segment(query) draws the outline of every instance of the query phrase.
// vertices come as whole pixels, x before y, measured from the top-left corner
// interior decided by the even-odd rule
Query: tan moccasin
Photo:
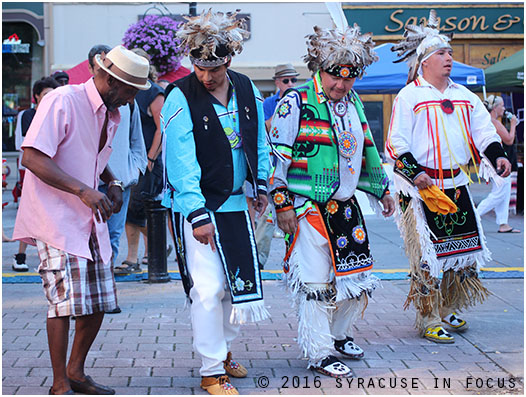
[[[201,384],[201,388],[205,390],[212,395],[239,395],[237,390],[230,382],[228,375],[223,375],[219,377],[202,377]]]
[[[224,367],[227,374],[235,378],[241,378],[246,377],[248,372],[246,368],[242,365],[232,360],[232,353],[228,351],[227,358],[224,362]]]

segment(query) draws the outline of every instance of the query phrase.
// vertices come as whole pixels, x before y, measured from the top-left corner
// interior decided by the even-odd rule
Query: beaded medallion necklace
[[[351,122],[348,107],[350,103],[349,95],[347,95],[339,101],[333,104],[328,106],[330,110],[333,122],[332,123],[333,128],[337,133],[339,154],[347,160],[347,165],[352,175],[356,172],[352,165],[352,158],[356,152],[358,146],[357,139],[351,131]]]

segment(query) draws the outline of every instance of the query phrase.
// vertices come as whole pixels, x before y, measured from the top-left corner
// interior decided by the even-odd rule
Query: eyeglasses
[[[285,84],[288,84],[290,79],[290,82],[295,83],[299,80],[298,79],[294,77],[290,78],[286,78],[281,81]]]

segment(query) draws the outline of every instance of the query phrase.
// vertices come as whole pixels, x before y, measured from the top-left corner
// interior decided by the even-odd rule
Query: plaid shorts
[[[38,270],[42,280],[44,291],[49,303],[48,318],[71,316],[82,316],[115,309],[117,307],[116,286],[111,263],[106,264],[102,262],[96,234],[92,232],[89,242],[89,246],[93,257],[93,261],[67,253],[52,247],[42,241],[36,240],[40,263]]]

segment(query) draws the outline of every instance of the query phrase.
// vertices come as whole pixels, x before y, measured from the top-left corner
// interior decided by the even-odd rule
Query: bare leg
[[[76,317],[75,334],[70,357],[67,368],[67,373],[68,377],[74,380],[81,381],[85,381],[84,367],[85,361],[92,344],[98,333],[102,323],[104,315],[104,312],[100,312],[90,315]]]
[[[18,253],[24,253],[26,252],[27,246],[28,244],[21,241],[20,240]]]
[[[47,318],[47,330],[49,351],[53,372],[53,382],[52,389],[55,394],[63,394],[71,389],[66,372],[66,363],[69,334],[69,317],[58,317],[56,318]]]
[[[133,224],[127,222],[125,225],[125,230],[127,239],[128,247],[128,251],[126,260],[132,263],[138,263],[138,250],[139,244],[140,228]]]
[[[138,227],[143,236],[145,248],[145,252],[147,253],[148,249],[147,230],[147,227]]]

